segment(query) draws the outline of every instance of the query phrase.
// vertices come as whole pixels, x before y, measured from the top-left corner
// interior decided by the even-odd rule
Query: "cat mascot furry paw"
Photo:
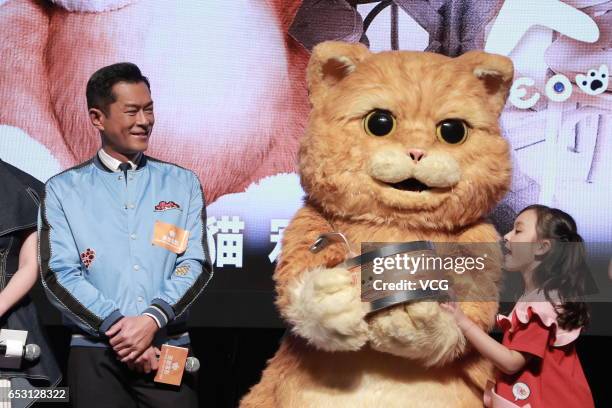
[[[493,368],[469,346],[452,318],[434,301],[404,303],[373,313],[360,299],[360,289],[347,269],[338,266],[347,256],[344,245],[335,242],[316,254],[308,250],[320,234],[335,231],[345,235],[354,249],[364,242],[406,242],[425,239],[436,242],[497,242],[500,236],[484,218],[509,189],[511,169],[508,144],[499,134],[498,120],[514,74],[511,60],[475,50],[455,58],[430,53],[392,51],[374,54],[362,45],[327,41],[315,46],[306,72],[312,109],[299,152],[300,181],[307,194],[304,207],[299,210],[284,233],[283,248],[275,274],[278,309],[291,328],[257,384],[241,402],[241,407],[445,407],[481,407],[483,388]],[[493,327],[501,269],[498,257],[491,255],[476,282],[452,276],[455,290],[470,300],[460,304],[464,312],[485,330]],[[477,301],[493,293],[494,300]],[[491,243],[492,255],[500,249]]]

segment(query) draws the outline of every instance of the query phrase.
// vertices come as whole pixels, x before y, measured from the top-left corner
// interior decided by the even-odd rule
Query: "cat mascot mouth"
[[[399,148],[378,149],[370,158],[367,172],[372,179],[392,188],[404,192],[422,193],[426,191],[444,192],[448,191],[460,181],[462,172],[458,163],[451,155],[442,152],[438,152],[428,155],[426,151],[414,149],[405,153]]]
[[[388,184],[393,188],[399,190],[405,191],[420,192],[431,189],[430,187],[415,178],[410,178],[400,182]]]

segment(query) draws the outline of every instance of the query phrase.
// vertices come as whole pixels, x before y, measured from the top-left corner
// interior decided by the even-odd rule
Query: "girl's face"
[[[504,236],[505,253],[504,258],[504,268],[509,271],[525,271],[532,268],[536,260],[536,255],[540,253],[538,249],[538,239],[536,230],[537,214],[535,210],[527,210],[519,215],[515,220],[513,229]]]

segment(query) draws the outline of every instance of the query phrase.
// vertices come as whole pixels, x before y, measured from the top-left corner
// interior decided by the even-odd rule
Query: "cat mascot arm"
[[[335,267],[347,257],[347,250],[341,243],[333,243],[315,255],[308,250],[321,233],[331,232],[332,228],[330,224],[318,209],[308,204],[308,198],[307,203],[296,215],[284,232],[283,249],[274,276],[278,296],[276,302],[281,314],[292,325],[292,332],[306,339],[311,344],[320,349],[327,351],[358,350],[368,341],[368,326],[364,319],[370,307],[361,302],[359,285],[353,285],[351,275],[346,268]],[[335,43],[324,43],[315,48],[307,69],[308,94],[311,104],[318,105],[326,96],[326,91],[340,80],[353,63],[370,54],[367,48],[361,44]],[[334,55],[342,56],[335,60]]]
[[[368,341],[368,328],[364,318],[370,307],[361,303],[359,286],[353,285],[350,273],[346,268],[334,267],[345,259],[346,250],[341,243],[333,243],[315,255],[309,249],[321,233],[330,232],[330,225],[314,208],[307,206],[300,209],[284,233],[282,253],[274,275],[278,295],[276,303],[282,315],[292,326],[292,332],[304,338],[315,347],[328,351],[357,350]]]

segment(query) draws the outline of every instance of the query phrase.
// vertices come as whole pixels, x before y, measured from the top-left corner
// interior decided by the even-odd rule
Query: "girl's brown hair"
[[[535,286],[543,290],[546,299],[552,303],[558,312],[557,320],[560,327],[569,330],[588,325],[589,315],[587,304],[581,300],[585,292],[586,283],[590,273],[586,258],[586,252],[583,239],[578,233],[575,220],[564,211],[542,205],[532,205],[523,209],[521,213],[533,209],[537,214],[536,231],[538,239],[547,239],[551,241],[551,248],[542,258],[540,264],[534,272],[533,278]],[[560,304],[553,302],[550,296],[550,291],[556,291]]]

